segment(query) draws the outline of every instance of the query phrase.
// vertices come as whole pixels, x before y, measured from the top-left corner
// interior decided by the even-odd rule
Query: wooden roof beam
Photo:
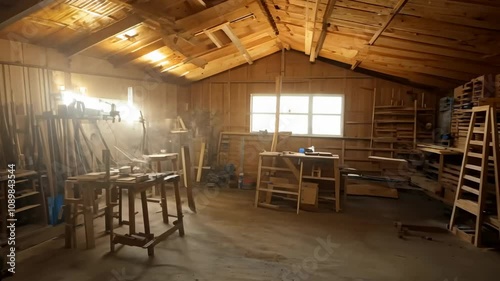
[[[138,49],[123,56],[118,56],[115,58],[110,59],[110,62],[116,67],[121,66],[128,63],[138,59],[147,54],[148,54],[165,46],[164,41],[160,38],[159,38],[148,44],[146,44],[142,46]]]
[[[368,46],[370,46],[374,44],[380,36],[387,28],[393,20],[397,14],[401,11],[408,1],[409,0],[399,0],[398,2],[392,10],[387,20],[383,25],[373,36],[368,42]],[[357,60],[352,64],[351,69],[352,70],[353,70],[361,64],[362,60]]]
[[[135,15],[131,15],[126,18],[112,24],[92,34],[86,38],[75,43],[66,48],[63,52],[70,57],[78,54],[102,42],[107,39],[137,26],[143,22],[143,19]]]
[[[207,37],[218,47],[216,48],[220,48],[224,45],[218,37],[213,32],[205,30],[204,32]]]
[[[199,9],[205,9],[207,7],[206,3],[202,0],[187,0],[187,1],[192,8]]]
[[[50,5],[57,2],[61,2],[61,0],[21,0],[23,1],[17,0],[19,1],[8,1],[13,4],[8,8],[0,8],[0,30],[1,30],[10,25]]]
[[[239,39],[235,34],[233,30],[229,25],[230,24],[227,24],[222,27],[222,29],[233,43],[237,48],[249,64],[253,64],[253,61],[250,55]]]
[[[220,49],[214,50],[209,50],[201,52],[194,52],[196,53],[193,57],[202,59],[207,65],[207,61],[212,61],[214,57],[206,58],[202,58],[205,56],[210,56],[219,53],[232,54],[238,50],[234,44],[227,44]],[[260,42],[264,38],[269,36],[268,30],[259,30],[258,32],[250,34],[240,39],[240,41],[250,48],[254,47],[256,42]],[[195,65],[196,61],[186,59],[179,63],[174,65],[163,68],[160,72],[170,72],[179,67],[184,65],[188,63]]]
[[[207,62],[203,61],[194,59],[196,58],[191,58],[182,50],[177,46],[176,41],[177,40],[176,35],[171,35],[169,36],[163,36],[163,43],[174,52],[183,59],[183,61],[187,60],[191,60],[191,63],[195,64],[198,67],[204,68]]]
[[[336,1],[337,0],[329,0],[324,13],[323,16],[322,24],[322,28],[318,41],[315,46],[312,50],[310,56],[310,62],[315,62],[315,61],[323,47],[323,45],[327,35],[327,31],[329,22],[329,18],[331,17]]]
[[[315,28],[317,15],[318,13],[318,9],[319,3],[322,1],[318,0],[315,0],[314,5],[312,9],[312,13],[310,15],[310,11],[309,4],[310,4],[309,0],[307,0],[306,3],[306,12],[305,33],[305,53],[306,55],[310,55],[314,39]],[[312,20],[311,18],[312,15]]]

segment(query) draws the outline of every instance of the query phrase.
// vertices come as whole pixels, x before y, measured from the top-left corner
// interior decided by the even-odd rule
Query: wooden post
[[[417,115],[418,113],[417,108],[418,104],[418,100],[417,97],[414,101],[414,122],[413,143],[413,149],[416,149],[417,141]]]
[[[375,128],[375,117],[376,99],[376,88],[374,88],[373,91],[373,99],[372,116],[372,128],[371,133],[370,148],[373,149],[374,130]],[[370,151],[370,155],[373,155],[373,151],[374,150]],[[392,104],[392,98],[391,100],[391,106]]]
[[[196,213],[196,206],[193,193],[192,178],[191,160],[190,156],[189,147],[187,146],[182,146],[181,150],[183,159],[183,172],[185,180],[185,186],[187,191],[188,203],[190,210]]]
[[[276,150],[279,133],[279,128],[280,108],[280,98],[282,86],[282,82],[283,78],[281,75],[276,77],[276,105],[275,122],[275,126],[272,143],[271,148],[271,152],[275,152]]]
[[[207,143],[203,142],[202,141],[200,154],[199,158],[198,167],[197,173],[196,182],[200,182],[201,180],[202,172],[203,168],[204,156],[206,144]]]

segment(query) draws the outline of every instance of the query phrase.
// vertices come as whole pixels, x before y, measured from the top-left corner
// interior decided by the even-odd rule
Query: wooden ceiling
[[[116,66],[133,65],[142,68],[152,75],[174,82],[199,80],[243,64],[249,63],[287,47],[305,53],[313,63],[320,56],[342,63],[354,70],[365,69],[406,79],[410,82],[442,88],[451,88],[478,75],[500,72],[500,1],[494,0],[231,0],[12,0],[0,0],[0,37],[58,49],[70,57],[79,54],[107,59]]]

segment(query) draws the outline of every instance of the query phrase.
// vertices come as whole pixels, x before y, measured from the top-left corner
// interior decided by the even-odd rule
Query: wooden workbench
[[[436,194],[441,195],[443,191],[444,180],[443,175],[445,172],[445,160],[447,156],[451,156],[455,155],[455,156],[464,154],[461,152],[456,150],[446,149],[442,149],[430,147],[418,147],[419,150],[425,153],[429,153],[438,155],[439,157],[439,161],[437,167],[437,190],[434,191]]]
[[[261,152],[259,157],[257,183],[255,199],[255,207],[268,205],[260,202],[260,193],[273,193],[297,196],[297,214],[299,212],[301,201],[301,196],[303,181],[306,180],[323,181],[333,183],[334,197],[328,198],[335,201],[335,208],[336,212],[339,212],[341,208],[340,203],[340,174],[339,165],[340,161],[337,155],[328,156],[310,155],[306,155],[302,153]],[[263,171],[274,171],[291,172],[298,183],[296,190],[291,191],[287,191],[264,188],[261,187]],[[308,162],[317,163],[328,163],[329,170],[333,173],[333,177],[317,176],[309,175],[304,175],[304,163]],[[264,159],[266,158],[282,159],[286,166],[286,168],[263,165]],[[298,169],[294,163],[299,163],[299,167]],[[292,188],[292,185],[287,186]]]
[[[114,252],[114,245],[118,243],[134,246],[139,246],[148,249],[148,255],[154,255],[154,246],[167,237],[177,231],[182,237],[184,233],[182,209],[178,182],[180,180],[178,175],[167,175],[163,173],[153,174],[147,181],[137,182],[121,179],[115,175],[107,179],[96,179],[85,175],[74,177],[67,180],[72,184],[78,184],[81,194],[80,202],[82,203],[84,220],[86,241],[88,249],[95,247],[95,238],[93,221],[96,210],[94,201],[96,189],[101,189],[105,191],[106,197],[106,205],[105,214],[106,230],[110,235],[110,250]],[[174,222],[174,226],[158,236],[154,236],[150,231],[149,224],[149,218],[146,194],[146,190],[155,186],[160,186],[161,197],[160,202],[162,209],[163,222],[167,224],[169,215],[167,210],[166,191],[165,182],[172,182],[174,186],[174,190],[177,214]],[[135,195],[140,193],[144,220],[145,232],[137,234],[135,224]],[[119,206],[119,225],[129,224],[129,235],[115,235],[113,225],[114,207]],[[128,190],[129,217],[129,221],[124,221],[122,217],[122,189]],[[74,231],[71,230],[75,225],[66,228],[66,247],[70,248],[74,246]],[[118,196],[112,196],[112,189],[119,189]],[[70,224],[72,220],[67,217],[66,222]],[[70,199],[66,199],[65,205],[68,205]],[[65,212],[65,216],[70,216],[69,212]]]

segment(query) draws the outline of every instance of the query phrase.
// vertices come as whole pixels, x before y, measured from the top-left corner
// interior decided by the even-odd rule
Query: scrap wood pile
[[[375,197],[399,198],[398,189],[403,188],[408,188],[410,176],[408,162],[403,159],[389,158],[374,156],[370,156],[369,158],[379,168],[376,170],[366,171],[351,169],[344,169],[343,172],[347,177],[347,182],[346,186],[348,195],[377,196]]]

